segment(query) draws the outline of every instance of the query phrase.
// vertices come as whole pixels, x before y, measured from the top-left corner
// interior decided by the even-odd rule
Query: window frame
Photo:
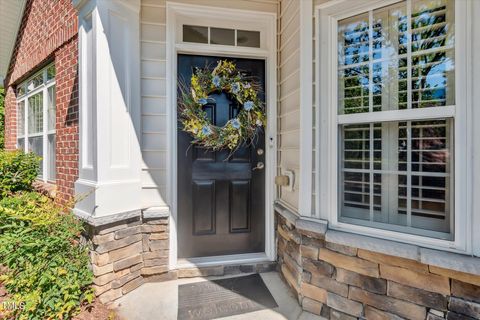
[[[419,113],[417,109],[410,112],[403,111],[400,118],[397,110],[385,111],[381,113],[346,115],[338,115],[338,95],[337,91],[338,81],[338,51],[337,46],[338,22],[343,19],[403,1],[399,0],[368,0],[353,4],[348,1],[334,1],[316,7],[316,25],[317,63],[316,70],[319,80],[315,86],[319,104],[316,121],[319,126],[317,137],[317,149],[320,153],[316,160],[317,172],[316,180],[320,206],[317,210],[317,217],[328,220],[330,228],[439,249],[457,252],[472,253],[471,230],[468,226],[472,219],[471,207],[468,203],[471,199],[471,184],[469,184],[468,173],[472,170],[471,156],[472,152],[471,141],[468,137],[471,127],[468,116],[471,112],[471,107],[468,102],[470,71],[467,67],[471,38],[468,28],[471,19],[467,13],[471,4],[466,1],[455,1],[455,107],[448,107],[439,113],[437,108],[425,108]],[[353,117],[361,122],[375,122],[409,120],[421,120],[450,117],[454,118],[454,177],[453,181],[454,191],[454,237],[452,241],[365,226],[355,225],[339,221],[340,212],[338,202],[338,156],[339,144],[338,125],[351,121]],[[407,4],[411,6],[411,0],[405,0]]]
[[[54,103],[55,107],[55,119],[56,117],[56,70],[54,77],[48,80],[48,69],[56,66],[52,63],[45,66],[26,80],[17,86],[17,94],[16,101],[17,115],[21,103],[23,102],[24,114],[24,131],[23,135],[20,135],[17,129],[16,147],[20,148],[18,141],[19,139],[23,139],[23,152],[29,152],[30,150],[28,140],[33,137],[42,137],[42,170],[37,178],[38,179],[44,182],[55,183],[56,177],[56,163],[55,165],[54,180],[48,178],[53,175],[51,175],[50,169],[48,165],[50,161],[51,156],[48,151],[49,146],[48,141],[51,135],[55,136],[55,145],[56,143],[56,118],[55,121],[55,128],[49,129],[48,117],[49,105],[49,89],[53,87],[55,94],[55,99]],[[28,116],[29,104],[29,100],[28,99],[40,93],[42,94],[42,131],[39,133],[34,133],[32,134],[28,132],[29,114]],[[41,74],[43,78],[43,83],[29,92],[26,89],[29,81]],[[20,87],[24,89],[24,94],[20,95],[18,94],[18,90]],[[53,156],[56,160],[56,155]]]

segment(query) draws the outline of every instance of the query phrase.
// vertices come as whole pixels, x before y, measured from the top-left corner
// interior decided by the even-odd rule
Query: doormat
[[[195,320],[213,319],[247,313],[264,309],[278,307],[278,306],[259,274],[252,274],[252,275],[216,280],[180,285],[178,291],[178,320],[190,319]]]

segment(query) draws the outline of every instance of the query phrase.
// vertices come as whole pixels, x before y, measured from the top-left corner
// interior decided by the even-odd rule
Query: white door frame
[[[169,269],[175,269],[196,266],[206,266],[274,261],[276,257],[274,217],[273,203],[275,198],[275,189],[274,179],[276,172],[276,138],[277,134],[276,125],[277,114],[276,87],[277,83],[276,79],[276,14],[272,13],[194,5],[167,2],[166,36],[167,62],[167,85],[168,149],[171,153],[168,157],[168,183],[167,194],[171,210],[170,229],[170,236]],[[266,93],[267,125],[265,129],[265,228],[265,252],[261,253],[195,258],[179,264],[177,260],[177,118],[177,57],[179,53],[210,55],[232,57],[264,59],[266,68]],[[181,27],[183,23],[197,25],[232,28],[244,30],[257,30],[261,32],[261,48],[253,48],[217,45],[182,43],[181,38]]]

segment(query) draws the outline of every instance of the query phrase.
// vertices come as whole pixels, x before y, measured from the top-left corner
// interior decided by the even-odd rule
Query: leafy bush
[[[39,170],[39,157],[32,153],[24,153],[20,151],[10,151],[0,150],[0,199],[16,191],[31,190],[33,181],[37,178]]]
[[[78,312],[81,304],[85,302],[91,302],[94,297],[93,291],[90,287],[93,277],[88,267],[88,249],[78,241],[82,228],[80,223],[66,208],[58,206],[50,198],[34,192],[19,192],[14,195],[0,199],[0,264],[7,267],[7,273],[0,277],[11,295],[10,300],[18,302],[25,302],[25,310],[17,310],[11,315],[17,319],[68,319]]]

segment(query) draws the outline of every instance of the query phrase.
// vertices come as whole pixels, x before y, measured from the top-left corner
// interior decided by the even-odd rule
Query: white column
[[[75,184],[75,194],[83,199],[77,203],[75,210],[76,214],[85,218],[101,218],[129,212],[138,212],[141,208],[140,194],[141,188],[140,109],[140,49],[139,20],[140,0],[119,0],[115,1],[103,0],[72,0],[79,13],[79,85],[80,133],[79,178]]]

